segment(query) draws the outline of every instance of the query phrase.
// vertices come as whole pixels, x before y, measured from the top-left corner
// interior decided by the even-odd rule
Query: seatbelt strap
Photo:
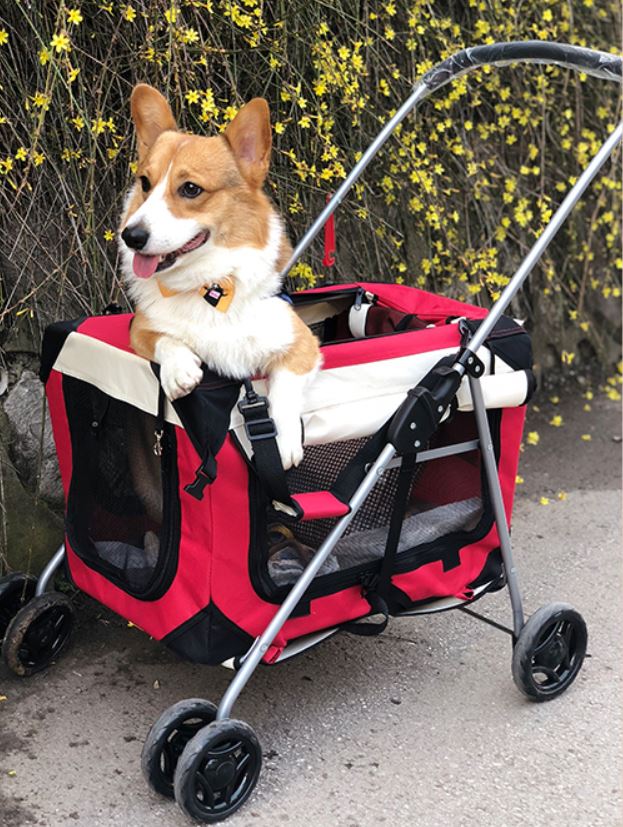
[[[277,432],[274,421],[270,416],[268,399],[256,393],[250,380],[244,380],[245,396],[238,404],[238,409],[243,417],[246,434],[253,451],[253,461],[256,473],[272,500],[292,511],[292,516],[299,516],[302,511],[291,497],[276,440]]]
[[[404,456],[400,468],[397,487],[384,554],[378,578],[370,592],[381,599],[384,603],[389,604],[390,600],[391,578],[394,573],[397,552],[403,523],[416,465],[416,454],[412,453]]]

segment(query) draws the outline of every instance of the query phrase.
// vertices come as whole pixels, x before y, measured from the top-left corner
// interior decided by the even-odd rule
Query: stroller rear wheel
[[[8,626],[14,617],[22,607],[34,597],[36,586],[36,579],[32,576],[17,572],[15,572],[0,578],[0,641],[4,639]]]
[[[238,810],[248,798],[256,785],[261,770],[262,754],[259,742],[252,728],[241,721],[227,719],[213,722],[199,731],[186,746],[179,760],[174,781],[175,799],[182,810],[194,820],[205,823],[213,823],[223,820]]]
[[[141,758],[141,765],[144,776],[151,787],[160,794],[172,798],[174,797],[173,780],[178,761],[186,745],[197,733],[200,729],[215,720],[217,710],[215,705],[203,699],[185,699],[173,705],[163,712],[151,728],[144,743]]]
[[[45,668],[55,660],[68,643],[74,622],[74,611],[69,598],[59,592],[49,592],[33,598],[19,610],[8,626],[2,646],[2,654],[6,664],[18,676],[28,676]]]
[[[586,653],[587,641],[587,629],[583,617],[567,603],[552,603],[537,610],[523,626],[513,651],[512,668],[513,679],[520,690],[530,699],[539,702],[553,699],[563,693],[575,679],[582,665]]]

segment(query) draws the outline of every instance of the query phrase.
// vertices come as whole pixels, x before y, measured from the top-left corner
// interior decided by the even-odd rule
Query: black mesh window
[[[485,515],[480,452],[476,449],[421,463],[415,470],[398,548],[398,565],[405,566],[412,557],[416,567],[416,558],[434,547],[438,558],[444,558],[444,543],[448,538],[448,561],[456,559],[457,543],[465,544],[483,532],[484,523],[491,518]],[[320,570],[319,576],[345,574],[350,570],[360,572],[362,566],[378,564],[383,555],[398,482],[399,468],[394,468],[385,473],[354,518],[333,552]],[[295,581],[336,522],[336,518],[297,523],[268,507],[265,521],[268,574],[274,586],[285,586]],[[364,439],[306,447],[304,459],[300,466],[288,472],[290,491],[299,493],[330,488],[338,474],[361,447]],[[432,449],[477,439],[473,414],[456,414],[450,422],[443,424],[428,447]]]
[[[66,376],[63,385],[72,442],[73,465],[66,520],[68,537],[73,550],[89,565],[131,594],[146,599],[158,599],[168,587],[176,569],[179,515],[173,427],[167,425],[161,441],[162,453],[159,457],[154,451],[157,426],[155,417],[103,393],[92,385]]]

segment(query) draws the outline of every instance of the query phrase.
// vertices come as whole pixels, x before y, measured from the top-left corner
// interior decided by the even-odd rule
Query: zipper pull
[[[363,288],[359,287],[356,294],[353,306],[353,310],[360,311],[366,291]]]
[[[162,446],[162,442],[164,431],[162,430],[155,430],[154,433],[155,438],[155,442],[153,446],[153,454],[157,457],[161,457],[163,451]]]

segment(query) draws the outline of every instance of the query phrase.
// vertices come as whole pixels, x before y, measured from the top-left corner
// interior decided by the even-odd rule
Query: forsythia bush
[[[168,95],[184,129],[210,134],[225,128],[243,101],[259,95],[268,98],[275,126],[271,194],[288,222],[293,240],[301,235],[386,120],[407,97],[414,82],[435,63],[466,46],[515,39],[555,40],[617,52],[619,0],[544,0],[522,4],[514,0],[467,0],[463,3],[416,0],[336,0],[330,4],[296,0],[144,0],[131,3],[93,0],[10,0],[0,8],[0,318],[7,330],[19,317],[30,318],[38,333],[48,320],[101,310],[110,301],[126,302],[117,271],[115,231],[125,189],[133,173],[133,137],[127,102],[134,82],[147,80]],[[531,66],[485,69],[460,78],[431,97],[386,146],[337,214],[338,262],[330,276],[320,265],[321,243],[295,272],[297,285],[354,277],[400,281],[484,304],[497,295],[562,198],[621,116],[617,85],[555,67]],[[538,268],[515,311],[552,333],[547,341],[564,366],[585,352],[604,352],[620,302],[620,180],[616,165],[607,164]]]

